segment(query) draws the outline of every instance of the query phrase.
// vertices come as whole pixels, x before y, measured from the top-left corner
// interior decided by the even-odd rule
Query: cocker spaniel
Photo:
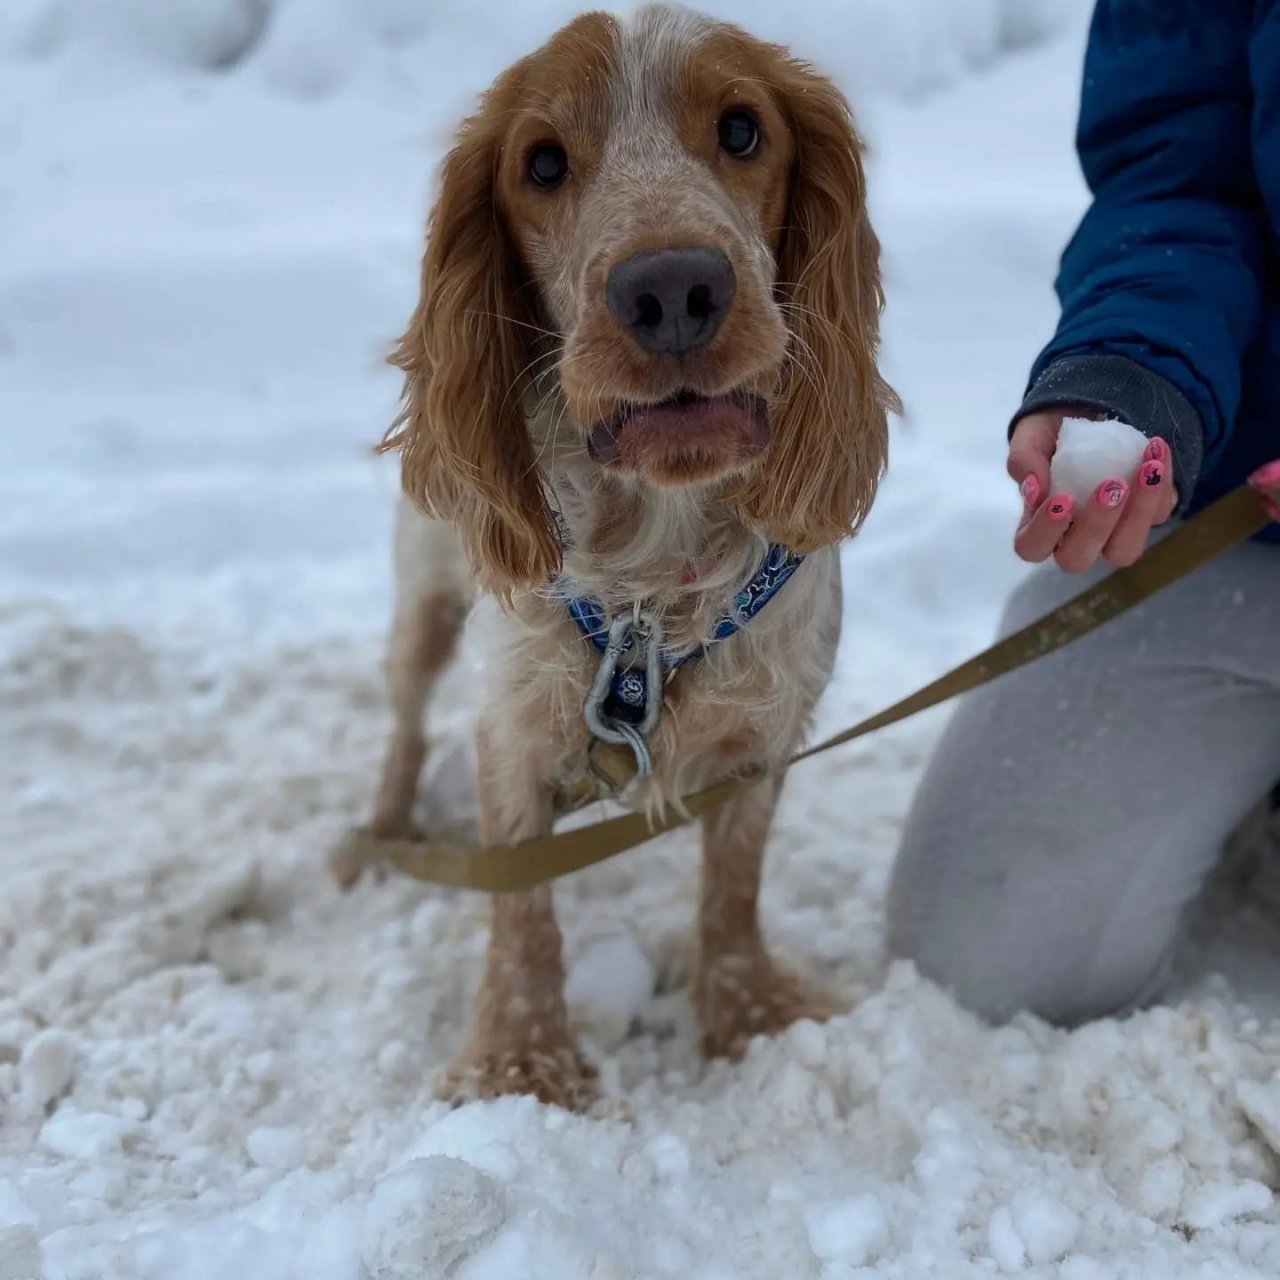
[[[392,360],[405,374],[404,409],[383,444],[401,455],[404,494],[396,537],[397,601],[388,664],[395,723],[375,808],[375,834],[405,836],[425,751],[423,709],[478,588],[484,635],[498,651],[479,717],[478,792],[483,842],[512,843],[550,831],[557,788],[584,769],[594,739],[624,743],[642,769],[627,798],[654,811],[747,766],[780,767],[799,745],[833,667],[841,621],[839,546],[865,517],[884,467],[893,394],[876,369],[881,295],[878,243],[867,216],[861,146],[842,94],[813,68],[735,28],[680,9],[653,5],[626,19],[588,12],[497,78],[447,156],[427,238],[418,305]],[[594,1072],[575,1046],[567,1018],[560,933],[549,888],[495,896],[491,941],[470,1039],[446,1076],[454,1095],[488,1097],[517,1091],[576,1108],[595,1096]],[[694,999],[707,1055],[741,1055],[750,1039],[831,1010],[770,958],[756,919],[762,858],[781,783],[773,775],[703,819],[704,861]]]

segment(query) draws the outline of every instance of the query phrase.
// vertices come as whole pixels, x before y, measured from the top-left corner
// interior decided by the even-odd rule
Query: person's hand
[[[1050,465],[1064,417],[1089,416],[1088,410],[1057,410],[1028,415],[1019,422],[1012,435],[1007,464],[1009,474],[1019,486],[1024,502],[1024,515],[1015,536],[1014,549],[1022,559],[1038,564],[1052,557],[1066,572],[1081,573],[1093,567],[1100,559],[1120,568],[1138,561],[1146,547],[1153,528],[1169,520],[1178,502],[1169,447],[1162,439],[1152,439],[1145,454],[1135,486],[1125,477],[1110,478],[1099,485],[1089,502],[1079,508],[1070,495],[1050,493]]]
[[[1249,484],[1262,495],[1267,510],[1273,520],[1280,522],[1280,458],[1258,470],[1249,477]]]

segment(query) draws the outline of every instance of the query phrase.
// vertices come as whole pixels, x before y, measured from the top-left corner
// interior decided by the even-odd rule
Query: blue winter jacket
[[[1064,255],[1057,287],[1063,310],[1056,336],[1035,364],[1022,414],[1044,408],[1084,404],[1125,420],[1170,442],[1185,510],[1194,511],[1241,483],[1251,471],[1280,454],[1280,0],[1099,0],[1087,50],[1077,149],[1094,201]],[[1280,542],[1280,527],[1263,536]]]

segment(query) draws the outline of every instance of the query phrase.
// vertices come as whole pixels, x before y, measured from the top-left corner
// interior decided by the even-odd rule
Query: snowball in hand
[[[1132,483],[1141,464],[1149,439],[1128,423],[1111,420],[1097,421],[1067,417],[1062,424],[1051,466],[1051,493],[1068,493],[1079,505],[1088,502],[1100,484],[1108,480],[1119,479]]]

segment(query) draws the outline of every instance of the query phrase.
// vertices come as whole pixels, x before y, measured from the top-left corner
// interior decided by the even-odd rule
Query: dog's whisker
[[[510,382],[499,408],[499,414],[504,412],[512,397],[519,392],[521,385],[536,366],[555,354],[554,352],[539,354],[525,364]],[[529,380],[536,383],[536,375]]]
[[[498,320],[505,324],[510,324],[520,328],[527,329],[552,339],[558,343],[563,343],[564,335],[553,330],[524,321],[511,316],[489,311],[477,309],[469,309],[466,314],[479,317]]]

